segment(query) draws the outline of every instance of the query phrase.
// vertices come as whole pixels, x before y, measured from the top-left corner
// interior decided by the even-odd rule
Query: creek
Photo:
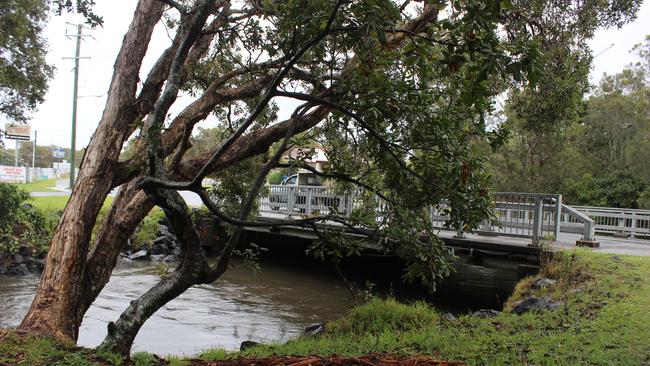
[[[344,281],[332,265],[305,258],[302,249],[299,256],[284,252],[279,256],[272,256],[260,262],[261,271],[253,272],[241,263],[236,263],[224,276],[214,283],[194,287],[165,306],[146,322],[135,341],[133,352],[144,351],[164,355],[194,355],[205,349],[219,347],[229,350],[237,350],[242,341],[251,340],[258,342],[283,342],[301,334],[304,328],[311,324],[333,320],[345,314],[353,302]],[[404,286],[399,280],[400,270],[386,270],[398,266],[394,259],[369,257],[344,264],[341,268],[350,282],[358,283],[361,289],[368,280],[375,283],[374,289],[381,294],[390,294],[402,300],[425,299],[445,312],[464,313],[483,308],[498,308],[517,282],[516,270],[473,265],[461,260],[457,266],[458,270],[432,297],[420,286]],[[156,265],[150,262],[120,261],[114,271],[110,281],[86,315],[80,330],[79,344],[92,347],[98,345],[105,335],[107,322],[116,320],[128,304],[157,282]],[[25,276],[0,276],[0,327],[15,327],[28,310],[38,282],[38,275]]]

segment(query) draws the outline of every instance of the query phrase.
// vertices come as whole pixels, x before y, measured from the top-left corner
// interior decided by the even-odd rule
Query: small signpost
[[[29,141],[31,138],[31,127],[28,125],[24,125],[9,123],[5,124],[5,137],[8,139],[18,140],[25,141]]]
[[[65,150],[62,148],[58,147],[54,147],[52,151],[52,157],[58,159],[64,159],[65,157]]]

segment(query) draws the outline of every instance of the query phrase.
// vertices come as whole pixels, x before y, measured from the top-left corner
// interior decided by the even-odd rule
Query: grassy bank
[[[16,185],[28,192],[59,192],[52,187],[56,187],[56,183],[57,179],[47,179],[45,180],[41,180],[35,181],[25,184],[18,184]]]
[[[42,210],[63,210],[69,199],[69,196],[47,196],[43,197],[32,197],[29,199],[29,203]],[[114,197],[108,196],[104,202],[102,209],[106,209],[112,204]]]
[[[424,304],[403,305],[393,300],[374,300],[354,310],[347,316],[329,325],[328,334],[317,338],[300,338],[283,345],[260,346],[245,352],[246,356],[329,354],[356,355],[381,352],[404,354],[429,354],[441,359],[465,361],[473,365],[650,365],[650,258],[607,255],[601,255],[582,250],[571,253],[565,253],[544,269],[541,275],[558,281],[555,285],[537,290],[531,289],[531,278],[521,281],[502,314],[493,318],[462,316],[455,320],[448,320],[438,312]],[[564,303],[557,309],[518,315],[508,312],[516,300],[531,294],[538,296],[547,296]],[[206,359],[217,359],[233,356],[219,350],[205,352],[202,357]]]
[[[532,277],[521,281],[502,313],[494,318],[480,318],[468,315],[449,319],[424,303],[401,304],[392,299],[384,300],[376,299],[351,311],[347,316],[327,326],[328,330],[324,335],[312,338],[299,338],[284,344],[258,346],[241,353],[231,353],[220,350],[205,351],[200,357],[204,360],[220,360],[242,356],[259,357],[290,355],[341,355],[356,356],[371,353],[388,353],[402,355],[430,355],[437,359],[457,360],[478,365],[650,365],[650,258],[594,254],[584,250],[563,254],[543,269],[542,276],[558,280],[555,284],[539,289],[532,288]],[[16,341],[17,334],[10,333],[0,343],[0,361],[12,364],[35,365],[116,365],[124,362],[113,355],[94,354],[88,350],[54,343],[44,343],[38,338]],[[563,303],[557,309],[516,315],[510,311],[515,301],[531,295],[549,297]],[[139,354],[134,357],[137,365],[156,365],[162,363],[151,355]],[[173,365],[190,364],[190,361],[171,359]],[[88,363],[56,363],[75,358]]]

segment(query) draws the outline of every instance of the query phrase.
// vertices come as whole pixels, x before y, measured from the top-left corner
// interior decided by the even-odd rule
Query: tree
[[[19,327],[75,340],[84,313],[107,282],[122,245],[154,204],[162,207],[182,245],[183,257],[175,271],[130,305],[115,323],[111,323],[101,348],[127,354],[141,325],[159,308],[192,285],[214,281],[225,272],[244,225],[268,225],[249,221],[268,171],[284,165],[278,158],[292,145],[309,140],[320,143],[329,152],[330,168],[324,175],[340,182],[341,187],[360,186],[368,203],[347,217],[335,212],[298,221],[317,230],[316,221],[337,220],[351,227],[366,226],[386,251],[407,259],[406,280],[422,280],[431,286],[449,272],[451,256],[431,230],[427,208],[446,199],[450,202],[450,224],[474,226],[489,214],[488,182],[474,142],[489,138],[484,120],[493,109],[493,98],[512,84],[538,79],[542,71],[535,65],[541,41],[568,27],[576,37],[589,36],[598,25],[618,24],[632,17],[639,4],[633,1],[573,3],[569,7],[543,1],[531,2],[427,2],[294,0],[235,3],[225,0],[199,0],[191,2],[140,0],[118,55],[104,113],[82,161],[75,187],[52,240],[45,270],[30,310]],[[178,190],[190,190],[199,194],[210,211],[232,227],[230,239],[211,267],[202,252],[197,231]],[[169,6],[176,10],[164,20],[176,31],[171,46],[163,52],[138,89],[138,74],[154,27]],[[190,156],[190,136],[195,125],[213,113],[225,134],[220,142],[204,153]],[[238,169],[249,163],[247,181],[212,197],[200,184],[205,176],[216,174],[220,186],[228,186],[228,169]],[[313,249],[316,254],[332,253],[335,257],[358,251],[357,244],[333,232],[323,232],[322,246]],[[100,208],[109,190],[122,186],[90,249],[90,235]],[[274,103],[279,96],[301,102],[288,119],[279,122]],[[168,119],[168,112],[180,91],[196,97],[182,112]],[[375,194],[388,202],[384,223],[376,224],[374,214]],[[130,157],[119,159],[123,145],[136,133]]]
[[[0,114],[11,120],[22,122],[28,120],[28,112],[35,109],[38,104],[42,102],[47,89],[47,84],[52,75],[53,68],[45,62],[46,49],[47,45],[41,34],[45,26],[49,8],[47,0],[6,0],[0,8]]]

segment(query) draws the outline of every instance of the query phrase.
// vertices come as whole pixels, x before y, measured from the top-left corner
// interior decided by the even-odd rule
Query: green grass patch
[[[47,196],[45,197],[32,197],[29,199],[29,203],[40,209],[45,210],[63,210],[69,199],[69,196]],[[108,208],[112,203],[114,198],[112,196],[108,196],[104,202],[102,209]]]
[[[28,192],[59,192],[51,188],[56,186],[57,179],[47,179],[45,180],[41,180],[35,181],[25,184],[15,184]]]
[[[0,329],[0,362],[11,365],[48,366],[89,366],[102,365],[121,366],[126,364],[120,355],[104,352],[93,352],[92,350],[76,346],[70,342],[63,342],[38,335]]]
[[[521,282],[501,315],[493,318],[480,318],[467,315],[452,321],[442,317],[437,310],[422,303],[407,305],[401,304],[392,299],[384,300],[376,299],[351,311],[347,316],[328,325],[328,332],[320,337],[296,339],[287,343],[258,346],[242,353],[206,352],[201,355],[204,359],[221,359],[235,356],[260,357],[275,355],[343,355],[356,356],[370,353],[423,354],[442,359],[464,361],[473,365],[650,365],[650,258],[595,254],[584,250],[560,254],[555,260],[545,267],[540,275],[556,279],[557,283],[553,286],[537,290],[531,288],[532,277]],[[564,303],[557,309],[517,315],[509,312],[513,302],[528,295],[547,296]]]

